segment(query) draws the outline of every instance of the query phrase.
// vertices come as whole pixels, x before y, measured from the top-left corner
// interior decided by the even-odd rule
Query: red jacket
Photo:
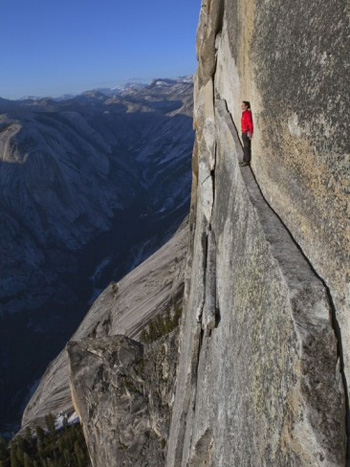
[[[241,123],[241,129],[242,133],[250,132],[252,135],[253,131],[253,126],[252,115],[250,110],[245,110],[242,112]]]

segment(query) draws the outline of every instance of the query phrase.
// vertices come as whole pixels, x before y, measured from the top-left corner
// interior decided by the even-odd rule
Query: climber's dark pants
[[[251,141],[249,137],[248,138],[247,133],[242,133],[243,146],[244,154],[243,160],[246,164],[250,164],[251,158]]]

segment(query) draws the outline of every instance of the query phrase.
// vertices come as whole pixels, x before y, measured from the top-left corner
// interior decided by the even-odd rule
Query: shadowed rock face
[[[0,427],[17,416],[25,398],[30,394],[49,361],[57,354],[76,328],[93,301],[112,279],[116,281],[153,252],[171,236],[187,213],[190,187],[190,158],[193,142],[192,117],[192,84],[188,82],[167,81],[137,89],[129,89],[109,96],[96,92],[87,93],[67,101],[37,100],[14,102],[2,100],[0,104],[0,251],[2,268],[0,274],[0,371]]]

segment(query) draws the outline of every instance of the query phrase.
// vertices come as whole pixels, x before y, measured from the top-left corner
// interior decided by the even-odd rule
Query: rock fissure
[[[220,0],[219,4],[217,17],[215,31],[215,36],[222,30],[223,26],[224,15],[225,9],[225,2],[224,0]]]
[[[337,350],[339,359],[340,367],[340,371],[342,379],[345,401],[345,422],[347,438],[347,448],[346,452],[347,456],[347,467],[350,467],[350,413],[349,396],[347,380],[344,365],[344,348],[343,350],[341,331],[337,317],[336,309],[332,298],[331,293],[329,288],[324,281],[323,281],[327,294],[329,302],[331,312],[333,329],[336,336],[337,342]]]
[[[203,341],[205,338],[205,331],[202,327],[199,332],[198,341],[197,358],[195,364],[195,369],[193,377],[194,378],[193,383],[194,381],[194,388],[192,396],[192,416],[195,416],[197,407],[196,400],[197,400],[198,382],[198,377],[200,361],[201,353],[202,351]],[[191,433],[191,437],[189,441],[189,446],[193,445],[192,444],[193,433]],[[183,457],[182,461],[188,463],[186,462]]]
[[[209,331],[215,327],[216,323],[216,267],[215,263],[216,259],[216,247],[214,233],[209,226],[209,231],[207,237],[207,261],[205,273],[205,294],[202,318],[202,328]]]
[[[211,178],[211,175],[209,175],[201,181],[202,186],[204,184],[205,184],[206,181]]]
[[[201,238],[201,242],[202,262],[202,285],[204,291],[205,289],[205,285],[207,265],[208,249],[208,236],[206,231],[202,234]],[[196,320],[199,324],[200,323],[202,322],[203,310],[205,302],[205,297],[204,293],[203,293],[196,310]]]

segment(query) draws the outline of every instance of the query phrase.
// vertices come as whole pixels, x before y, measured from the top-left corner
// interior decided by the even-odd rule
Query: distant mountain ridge
[[[33,100],[35,101],[47,98],[58,102],[72,99],[77,96],[97,92],[110,96],[131,90],[131,89],[136,90],[142,89],[152,85],[156,82],[161,82],[165,85],[171,86],[177,83],[192,83],[193,79],[192,75],[189,75],[171,79],[167,78],[155,78],[148,82],[146,82],[140,79],[131,79],[121,84],[118,84],[112,87],[99,87],[78,93],[66,93],[56,97],[42,97],[34,95],[28,95],[14,100],[0,97],[0,101],[20,102]]]
[[[1,372],[0,395],[4,405],[0,409],[2,427],[13,418],[13,414],[48,362],[60,349],[80,321],[89,304],[111,279],[118,279],[154,251],[173,233],[188,211],[191,178],[190,163],[193,141],[192,118],[192,83],[180,80],[157,80],[160,84],[128,89],[109,97],[98,91],[87,92],[63,101],[48,99],[17,101],[0,100],[0,203],[1,227],[0,253],[3,267],[0,273],[0,366]]]

